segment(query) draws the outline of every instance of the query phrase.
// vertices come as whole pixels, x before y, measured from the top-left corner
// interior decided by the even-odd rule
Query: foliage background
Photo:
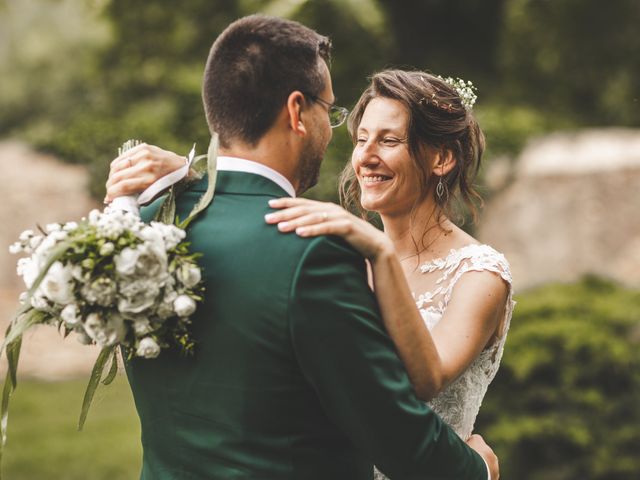
[[[546,132],[594,126],[640,126],[640,34],[640,2],[634,0],[453,0],[190,0],[178,3],[166,0],[0,0],[0,138],[20,138],[69,162],[87,164],[92,172],[91,194],[101,199],[108,165],[118,145],[131,136],[186,154],[195,140],[203,151],[209,140],[200,99],[201,72],[212,41],[227,24],[246,13],[262,12],[294,18],[331,37],[335,46],[332,74],[338,103],[351,108],[372,72],[389,67],[413,67],[472,80],[478,86],[480,98],[475,110],[489,142],[485,165],[500,157],[514,158],[529,138]],[[575,285],[550,286],[520,295],[503,365],[485,400],[478,427],[500,456],[504,479],[627,479],[640,477],[640,348],[640,294],[594,278]],[[73,425],[74,407],[66,417],[55,412],[70,410],[66,390],[79,399],[78,383],[64,384],[25,383],[17,392],[6,466],[7,478],[133,478],[139,466],[138,430],[129,395],[123,386],[94,409],[85,433],[77,435],[63,425]],[[336,200],[336,175],[348,159],[351,146],[344,126],[334,133],[319,185],[310,192],[311,197]],[[67,407],[49,407],[51,401]]]

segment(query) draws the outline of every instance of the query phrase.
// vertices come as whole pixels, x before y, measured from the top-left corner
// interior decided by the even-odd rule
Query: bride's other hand
[[[269,200],[269,206],[280,211],[265,216],[266,223],[276,224],[281,232],[295,232],[302,237],[307,237],[323,235],[336,235],[342,237],[365,257],[373,261],[380,257],[394,252],[393,244],[385,234],[364,220],[357,217],[335,204],[327,202],[322,202],[301,198],[281,198]]]
[[[184,166],[186,158],[168,150],[164,150],[156,146],[143,143],[121,154],[111,162],[109,175],[106,185],[107,192],[104,202],[109,203],[116,197],[141,193],[160,178]]]
[[[472,434],[466,442],[468,446],[477,452],[486,462],[490,472],[491,480],[499,480],[499,465],[498,458],[493,451],[480,435],[476,434]]]

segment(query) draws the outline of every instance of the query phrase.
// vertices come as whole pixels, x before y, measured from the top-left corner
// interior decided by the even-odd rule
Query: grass
[[[93,404],[82,432],[76,430],[86,379],[63,382],[20,381],[12,400],[9,418],[8,439],[3,458],[3,480],[128,480],[138,478],[141,462],[140,429],[131,394],[124,375],[120,375],[110,386],[100,386],[94,398]]]

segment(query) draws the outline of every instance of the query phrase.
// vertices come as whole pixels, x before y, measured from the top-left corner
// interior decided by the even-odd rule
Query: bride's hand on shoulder
[[[185,165],[186,157],[153,145],[143,143],[121,154],[111,162],[109,175],[106,185],[107,194],[104,200],[106,204],[120,196],[140,194],[157,180]]]
[[[293,232],[302,237],[310,237],[322,235],[334,235],[342,237],[365,257],[372,261],[384,255],[393,254],[394,250],[393,245],[385,234],[366,221],[350,213],[338,205],[328,202],[322,202],[301,198],[281,198],[269,200],[269,206],[279,211],[265,215],[266,222],[270,224],[277,224],[278,229],[284,233]]]

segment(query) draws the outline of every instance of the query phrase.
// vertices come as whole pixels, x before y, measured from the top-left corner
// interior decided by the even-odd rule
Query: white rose
[[[106,323],[98,313],[90,313],[84,323],[84,328],[87,335],[101,347],[110,346],[114,345],[123,339],[126,333],[126,329],[123,318],[119,315],[111,314]]]
[[[73,222],[68,222],[64,225],[63,230],[67,231],[71,231],[76,229],[78,228],[78,224],[77,223],[72,221]]]
[[[193,288],[200,282],[201,278],[201,272],[199,268],[195,265],[191,264],[184,264],[178,269],[177,273],[178,279],[188,288]]]
[[[107,256],[114,252],[115,247],[113,243],[109,242],[106,242],[106,243],[102,245],[99,252],[101,256]]]
[[[73,299],[73,291],[72,274],[70,266],[65,267],[61,262],[57,261],[52,264],[41,284],[44,295],[52,301],[59,304],[69,304]]]
[[[137,336],[141,336],[149,334],[153,329],[148,319],[144,318],[136,319],[133,323],[133,327],[134,331]]]
[[[158,356],[160,352],[160,347],[154,339],[150,337],[144,337],[140,342],[136,354],[137,356],[147,358],[154,358]]]
[[[186,295],[180,295],[175,299],[173,304],[176,314],[181,317],[187,317],[194,313],[196,305],[193,299]]]
[[[141,252],[137,249],[133,249],[129,247],[127,247],[114,257],[114,260],[117,272],[122,275],[132,275],[135,271],[139,256]]]
[[[60,316],[67,325],[71,327],[75,326],[80,320],[77,315],[78,311],[76,304],[69,304],[64,307],[60,314]]]
[[[156,301],[160,291],[158,284],[153,280],[143,279],[139,279],[134,281],[125,282],[120,285],[120,298],[118,302],[118,310],[123,313],[140,313],[152,307]]]

